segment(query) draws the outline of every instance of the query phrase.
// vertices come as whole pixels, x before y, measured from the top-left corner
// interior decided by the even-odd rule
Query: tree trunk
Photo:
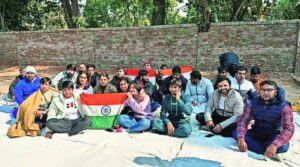
[[[165,24],[166,14],[166,0],[153,0],[153,4],[155,7],[154,11],[153,9],[151,24],[154,25],[163,25]]]
[[[67,23],[68,28],[78,28],[76,24],[76,20],[75,22],[74,18],[79,16],[79,13],[78,0],[71,0],[71,2],[68,0],[60,0],[62,4],[62,7],[64,11],[65,17],[65,19]]]
[[[247,10],[247,7],[249,3],[249,0],[241,0],[243,1],[237,0],[233,0],[232,2],[233,12],[232,17],[232,21],[243,21],[244,16]]]
[[[203,31],[206,32],[207,32],[210,26],[210,15],[209,4],[208,0],[202,0],[202,4],[201,4],[203,8],[202,13],[202,14],[204,18],[204,24],[205,24],[203,28]]]
[[[5,29],[5,9],[7,0],[3,0],[2,3],[2,5],[0,5],[0,16],[1,28],[3,32]]]

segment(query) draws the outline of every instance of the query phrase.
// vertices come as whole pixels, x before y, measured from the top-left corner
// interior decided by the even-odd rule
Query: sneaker
[[[65,139],[69,137],[70,136],[66,133],[55,133],[52,135],[52,139]]]

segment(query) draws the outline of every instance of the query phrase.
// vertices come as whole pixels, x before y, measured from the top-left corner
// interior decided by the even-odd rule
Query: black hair
[[[230,64],[227,69],[228,73],[233,77],[234,77],[237,71],[238,67],[238,65],[234,64]]]
[[[181,80],[177,78],[173,78],[173,80],[172,78],[169,84],[169,87],[173,85],[177,86],[181,88],[182,87],[182,83]]]
[[[247,68],[246,67],[241,65],[242,66],[238,66],[236,73],[239,71],[245,71],[247,74]]]
[[[202,76],[200,72],[196,70],[192,71],[190,75],[191,77],[192,78],[201,80],[202,78]]]
[[[138,76],[141,76],[148,75],[148,71],[146,70],[142,70],[144,69],[140,70],[138,73]]]
[[[99,79],[102,77],[106,77],[109,81],[109,75],[106,73],[103,73],[99,74]]]
[[[275,81],[269,80],[264,80],[266,81],[262,81],[260,84],[260,88],[261,87],[266,84],[273,86],[276,90],[277,88],[277,83]]]
[[[73,64],[69,64],[66,66],[66,70],[69,70],[76,71],[76,66]]]
[[[74,85],[72,81],[67,81],[69,80],[65,81],[62,83],[62,89],[69,88],[73,89],[74,91]]]
[[[181,73],[181,68],[177,65],[175,65],[172,69],[172,74],[177,73]]]
[[[94,64],[88,64],[87,67],[87,69],[91,67],[94,68],[95,71],[96,68]]]
[[[214,86],[217,88],[219,83],[225,81],[227,81],[229,84],[230,87],[231,83],[230,79],[225,76],[218,76]]]
[[[49,77],[43,77],[42,79],[41,77],[40,84],[45,84],[46,82],[50,84],[51,86],[51,81]]]
[[[83,74],[85,74],[87,78],[87,81],[86,86],[85,84],[83,89],[86,90],[90,87],[90,81],[89,83],[90,79],[90,78],[87,72],[81,71],[80,71],[77,77],[76,82],[76,88],[79,88],[80,87],[80,83],[79,79],[80,81],[80,76]]]
[[[125,68],[121,67],[117,67],[116,70],[116,71],[121,70],[123,70],[125,73]]]
[[[168,68],[169,67],[165,64],[162,64],[160,67],[160,69]]]
[[[250,71],[250,75],[260,75],[261,73],[261,71],[259,67],[252,67]]]
[[[220,65],[217,69],[218,73],[221,73],[226,72],[226,68],[225,68],[221,66]]]

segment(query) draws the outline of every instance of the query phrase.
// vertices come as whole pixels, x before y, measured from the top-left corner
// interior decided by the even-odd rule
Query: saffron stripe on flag
[[[130,78],[132,80],[136,80],[134,79],[138,76],[138,72],[142,69],[134,68],[127,68],[126,71],[126,76]],[[156,85],[156,74],[155,70],[151,69],[146,71],[148,72],[148,75],[149,81],[154,85]]]
[[[125,93],[110,93],[108,94],[81,94],[80,97],[80,101],[82,105],[114,105],[123,104],[125,101],[127,97],[127,94]]]
[[[189,80],[190,78],[190,73],[191,73],[193,69],[192,65],[189,65],[185,66],[181,66],[181,73],[185,78]],[[160,75],[161,73],[162,79],[164,79],[172,75],[172,68],[167,68],[169,69],[165,69],[161,70]]]

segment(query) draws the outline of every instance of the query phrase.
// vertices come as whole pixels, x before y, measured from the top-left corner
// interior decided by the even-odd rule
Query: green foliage
[[[273,11],[272,12],[272,20],[287,20],[300,19],[300,1],[298,0],[280,0],[276,6],[275,6]]]
[[[85,26],[89,28],[92,27],[122,27],[139,26],[143,26],[150,25],[149,19],[151,15],[151,0],[89,0],[86,4],[84,11],[84,15],[87,25]]]
[[[76,24],[75,28],[119,27],[144,26],[149,26],[153,24],[178,24],[193,23],[198,25],[200,30],[206,31],[209,27],[208,23],[223,22],[230,22],[234,20],[241,21],[274,20],[283,20],[300,19],[300,0],[208,0],[190,0],[186,1],[180,0],[86,0],[85,6],[78,5],[77,9],[82,9],[79,14],[71,16],[71,21]],[[40,30],[65,29],[69,26],[70,19],[66,19],[64,10],[61,4],[62,0],[0,0],[0,31],[17,31]],[[177,3],[187,3],[183,7],[186,12],[185,16],[180,15]],[[77,1],[82,3],[82,0]]]

